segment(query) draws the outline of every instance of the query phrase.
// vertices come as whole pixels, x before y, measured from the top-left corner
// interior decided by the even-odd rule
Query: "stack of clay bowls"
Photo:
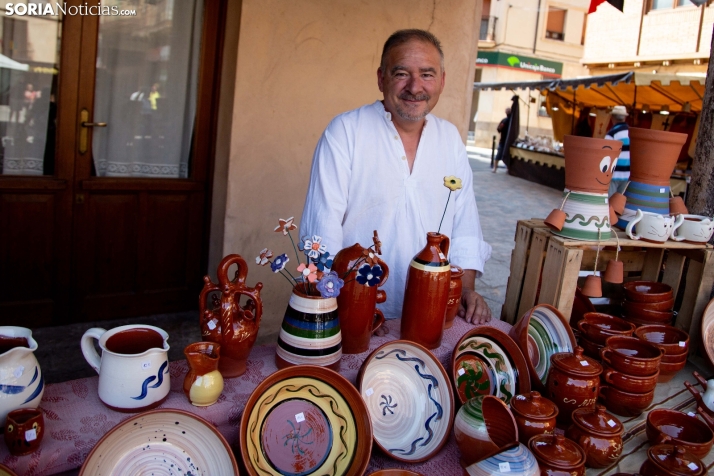
[[[671,286],[663,283],[644,281],[633,281],[623,285],[626,297],[623,303],[623,318],[639,327],[643,325],[671,325],[673,314],[674,297]]]
[[[579,344],[584,350],[585,355],[599,361],[600,359],[600,350],[605,347],[605,342],[609,337],[618,336],[631,336],[636,329],[635,325],[617,317],[606,314],[594,312],[589,312],[584,314],[578,323],[579,335]]]
[[[675,327],[664,325],[650,325],[639,327],[635,332],[635,336],[641,340],[654,344],[665,351],[660,364],[660,371],[658,382],[667,382],[673,378],[676,373],[683,369],[687,361],[689,346],[689,335],[684,331]]]
[[[615,336],[607,339],[605,348],[601,351],[603,370],[602,377],[603,383],[600,387],[600,398],[610,412],[623,416],[638,416],[652,403],[654,396],[654,390],[657,384],[661,359],[664,352],[661,348],[634,337],[623,337]]]

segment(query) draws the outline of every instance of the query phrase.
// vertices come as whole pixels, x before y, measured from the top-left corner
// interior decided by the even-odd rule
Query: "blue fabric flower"
[[[333,260],[329,258],[330,254],[329,252],[324,252],[326,253],[321,254],[319,258],[316,262],[316,267],[317,265],[318,270],[323,271],[331,269],[333,262]]]
[[[375,286],[379,284],[381,280],[380,278],[384,272],[379,264],[371,266],[365,262],[358,270],[358,274],[356,277],[357,283],[368,286]]]
[[[344,281],[340,279],[336,272],[331,271],[324,274],[317,284],[317,288],[323,298],[331,298],[339,296],[340,290],[344,285]]]
[[[276,273],[284,269],[286,265],[289,261],[289,259],[286,254],[282,254],[278,256],[271,263],[271,268],[274,273]]]

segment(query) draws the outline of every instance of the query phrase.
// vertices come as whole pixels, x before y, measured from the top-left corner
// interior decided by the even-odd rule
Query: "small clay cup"
[[[603,364],[603,372],[601,376],[603,382],[619,390],[630,393],[636,393],[641,394],[650,392],[654,390],[657,384],[660,373],[658,372],[650,376],[641,377],[635,376],[620,372],[611,368],[607,364]]]
[[[629,309],[641,310],[662,311],[672,311],[674,304],[674,298],[668,300],[659,302],[641,302],[625,300],[623,302],[623,307],[626,314]]]
[[[585,355],[599,362],[601,358],[600,356],[600,352],[604,347],[604,345],[597,344],[591,341],[584,336],[580,336],[578,341],[580,346],[583,348]]]
[[[540,465],[541,475],[561,475],[584,476],[585,472],[585,454],[580,446],[572,440],[561,435],[544,435],[533,436],[529,441],[528,448],[533,454]]]
[[[556,418],[559,412],[558,407],[552,402],[546,398],[541,396],[539,392],[535,391],[517,395],[510,401],[510,407],[517,424],[519,437],[519,441],[526,446],[531,437],[541,434],[552,434],[556,426]]]
[[[615,417],[607,412],[605,407],[597,404],[594,410],[586,409],[577,409],[573,411],[572,416],[573,424],[566,430],[565,436],[576,442],[583,450],[586,456],[586,466],[592,468],[602,468],[611,465],[619,458],[623,448],[622,436],[624,428],[621,422]]]
[[[621,192],[617,192],[609,197],[609,203],[612,208],[617,215],[623,215],[626,203],[626,197]]]
[[[590,342],[601,345],[605,345],[606,339],[613,336],[631,336],[637,327],[633,324],[611,315],[600,313],[586,313],[578,324],[578,327],[582,333]]]
[[[647,416],[646,430],[648,439],[652,445],[663,443],[682,446],[688,451],[699,458],[705,458],[714,444],[714,432],[704,423],[697,418],[678,411],[667,409],[654,409],[649,412]]]
[[[618,415],[629,417],[638,416],[646,409],[650,406],[654,398],[654,389],[649,392],[641,394],[637,393],[624,392],[616,388],[605,385],[600,385],[600,399],[605,405],[608,410]]]
[[[665,351],[649,343],[645,342],[633,337],[622,337],[617,336],[606,339],[606,347],[601,350],[601,357],[604,362],[614,369],[624,373],[636,376],[649,376],[654,374],[658,371],[662,356]]]
[[[563,227],[565,222],[566,216],[565,212],[559,209],[553,209],[550,213],[546,218],[543,223],[551,229],[557,231],[561,231]]]
[[[607,282],[615,284],[621,284],[624,279],[624,263],[621,261],[612,259],[614,260],[609,260],[605,271],[603,275],[603,279]],[[617,221],[613,221],[612,223],[617,223]]]
[[[683,447],[669,444],[659,444],[650,447],[647,452],[647,459],[640,468],[639,473],[646,476],[702,476],[708,473],[706,467],[699,458],[692,454]]]
[[[623,284],[623,287],[625,291],[626,297],[629,301],[649,303],[667,301],[673,298],[673,292],[671,286],[664,283],[645,281],[634,281]]]
[[[38,449],[45,433],[45,428],[43,414],[41,409],[37,408],[31,409],[25,408],[12,411],[8,414],[4,429],[4,436],[5,442],[11,454],[17,456],[21,456],[30,454]]]
[[[586,277],[582,290],[583,295],[590,297],[602,297],[602,284],[600,276],[592,275]]]
[[[638,328],[634,333],[636,337],[644,341],[654,344],[663,349],[665,353],[663,357],[663,362],[666,356],[679,355],[688,351],[689,347],[689,335],[684,331],[675,327],[663,325],[651,325]]]

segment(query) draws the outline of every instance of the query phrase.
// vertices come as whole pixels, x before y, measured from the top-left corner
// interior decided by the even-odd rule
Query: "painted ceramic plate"
[[[511,337],[499,330],[488,326],[478,326],[464,335],[456,345],[452,354],[452,377],[456,387],[459,400],[463,403],[467,402],[469,393],[485,394],[481,389],[482,384],[479,379],[474,380],[474,375],[468,373],[468,369],[464,368],[463,356],[471,354],[476,356],[489,363],[490,367],[495,369],[496,378],[489,394],[494,395],[501,399],[507,404],[514,395],[530,391],[530,377],[525,357]]]
[[[714,299],[708,303],[703,314],[701,328],[702,338],[706,351],[708,357],[711,363],[714,365]]]
[[[367,406],[372,422],[375,442],[387,454],[400,461],[415,462],[427,460],[439,451],[450,435],[454,414],[453,393],[444,368],[426,348],[406,340],[398,340],[384,344],[369,355],[361,367],[358,379],[360,392]]]
[[[249,473],[253,475],[281,475],[298,476],[315,474],[342,475],[356,475],[364,473],[369,460],[372,443],[372,432],[367,410],[357,390],[344,377],[326,368],[302,365],[283,369],[271,375],[254,390],[247,403],[242,417],[240,429],[240,444],[242,456]]]
[[[17,476],[17,474],[4,465],[0,464],[0,476]]]
[[[82,466],[80,475],[94,476],[109,475],[113,476],[147,474],[238,475],[238,468],[231,449],[224,437],[209,422],[188,412],[172,409],[157,409],[134,416],[118,424],[96,444]]]
[[[496,455],[473,464],[464,469],[469,476],[537,476],[541,474],[538,463],[534,456],[526,446],[520,444],[511,448]]]
[[[480,395],[495,395],[499,386],[499,382],[498,375],[492,367],[490,361],[477,354],[468,352],[464,352],[457,357],[454,362],[454,376],[458,397],[461,402]]]

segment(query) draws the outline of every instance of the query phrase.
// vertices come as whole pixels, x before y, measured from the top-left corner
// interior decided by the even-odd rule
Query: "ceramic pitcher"
[[[81,340],[81,349],[86,360],[99,375],[98,393],[101,401],[111,409],[122,412],[141,412],[158,406],[167,398],[170,388],[170,377],[168,365],[168,334],[160,328],[146,325],[125,325],[108,331],[102,328],[92,328],[86,331]],[[94,348],[94,340],[98,340],[98,344],[102,352],[101,357]]]
[[[200,322],[203,340],[221,344],[221,357],[219,363],[219,369],[224,378],[231,378],[239,376],[245,372],[248,357],[257,337],[262,311],[262,301],[259,293],[263,285],[259,282],[252,288],[245,285],[248,268],[244,259],[238,254],[227,255],[220,263],[217,272],[218,284],[213,283],[208,275],[204,277],[204,286],[200,294],[199,301]],[[234,264],[238,266],[233,281],[228,278],[229,268]],[[212,308],[207,301],[211,293],[218,293],[220,297],[215,294]],[[242,306],[240,300],[244,296],[248,299]]]
[[[220,344],[209,342],[197,342],[188,345],[184,350],[189,367],[189,371],[184,379],[183,388],[185,395],[194,406],[209,406],[216,402],[220,396],[224,387],[224,380],[218,369],[220,356]]]
[[[385,302],[387,298],[386,293],[379,289],[387,280],[389,275],[389,266],[375,255],[373,258],[383,271],[379,284],[375,286],[361,284],[355,280],[359,268],[364,264],[358,262],[364,257],[365,248],[357,243],[336,253],[332,268],[345,283],[337,298],[338,314],[342,333],[350,337],[342,342],[342,352],[346,354],[355,354],[364,352],[368,350],[371,336],[384,322],[384,316],[380,310],[376,308],[376,304]]]
[[[19,408],[36,408],[40,403],[44,390],[44,382],[42,372],[33,352],[38,349],[38,344],[32,337],[32,332],[26,328],[11,326],[0,326],[0,422],[4,422],[9,412]]]
[[[445,323],[445,316],[449,292],[451,276],[451,267],[447,258],[450,242],[448,237],[442,234],[430,232],[427,235],[427,244],[420,252],[415,255],[410,264],[407,276],[401,324],[401,338],[415,342],[429,349],[440,347]]]

